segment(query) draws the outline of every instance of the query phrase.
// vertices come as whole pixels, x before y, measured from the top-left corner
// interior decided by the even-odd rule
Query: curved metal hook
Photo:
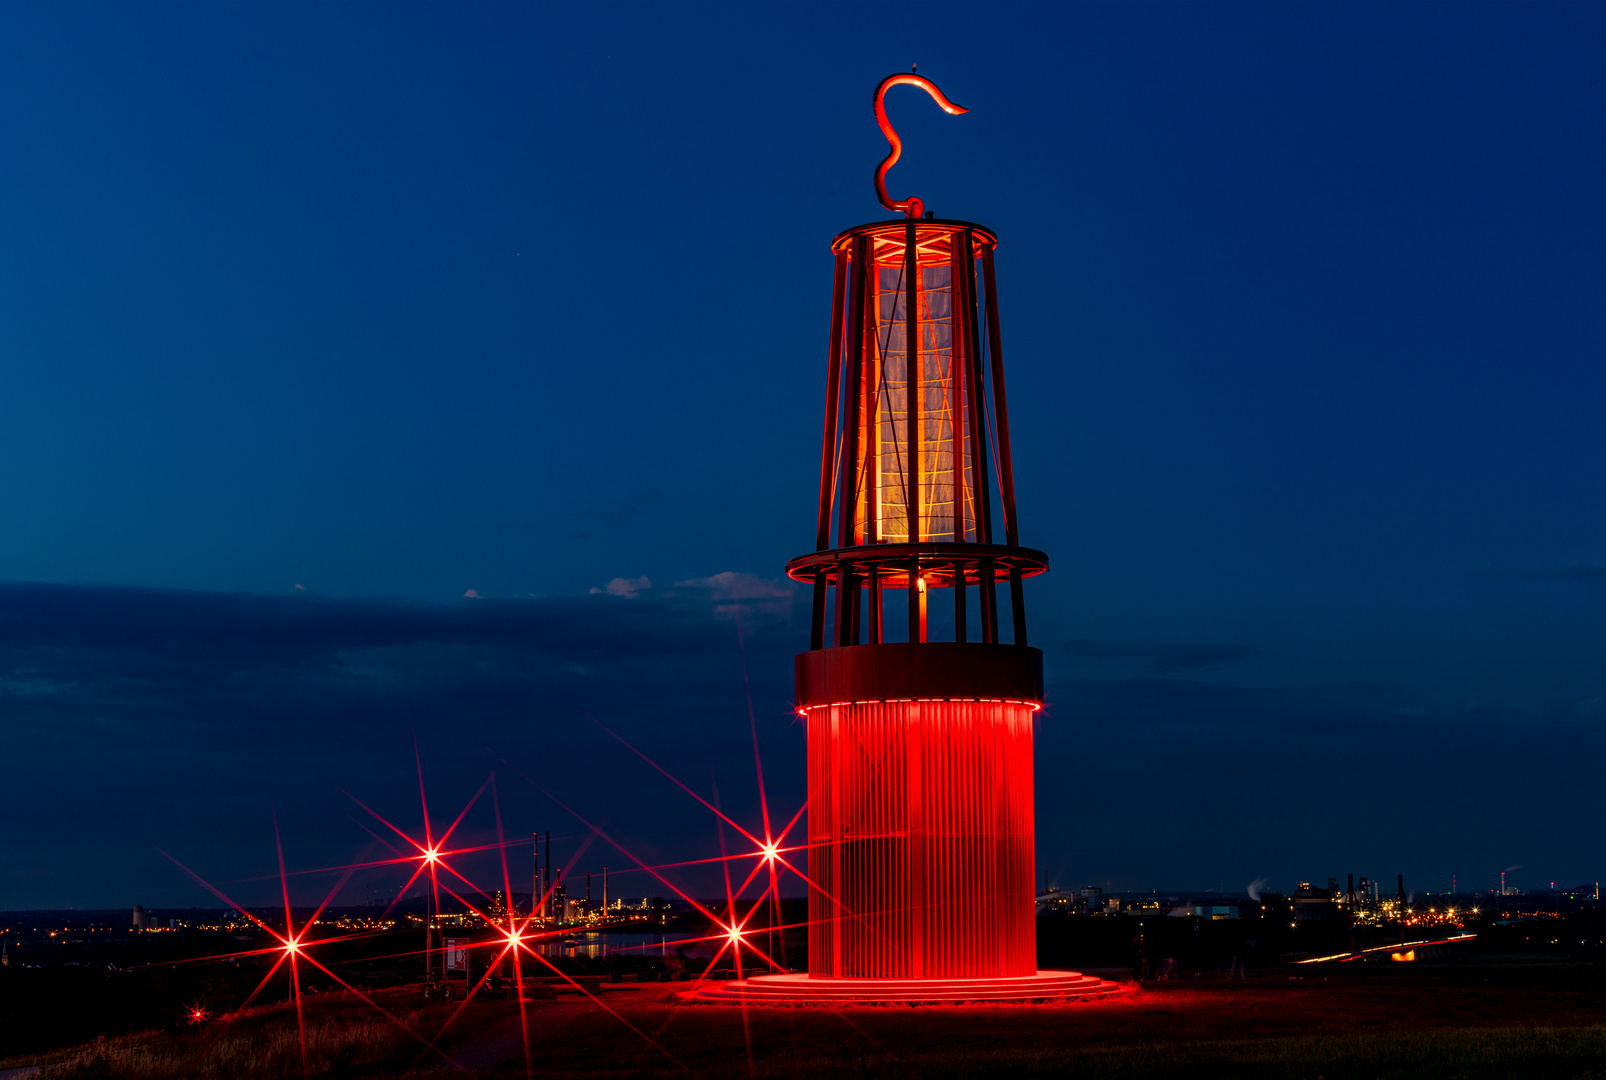
[[[921,218],[924,211],[924,202],[915,196],[896,202],[889,197],[885,184],[885,175],[901,156],[902,142],[889,120],[884,107],[884,96],[891,87],[899,85],[911,85],[926,91],[941,108],[950,115],[959,115],[969,111],[951,102],[934,83],[913,73],[900,73],[886,77],[878,86],[874,95],[874,108],[879,125],[890,145],[890,152],[877,168],[875,175],[875,188],[881,204],[889,210],[905,213],[911,219]]]

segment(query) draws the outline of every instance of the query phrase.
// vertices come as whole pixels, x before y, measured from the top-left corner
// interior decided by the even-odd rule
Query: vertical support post
[[[982,251],[983,274],[985,279],[988,346],[993,384],[994,411],[1000,478],[1000,489],[1005,521],[1006,544],[1018,547],[1018,531],[1008,422],[1000,329],[992,251],[990,247]]]
[[[818,570],[814,576],[811,617],[810,651],[819,650],[825,648],[825,623],[829,577],[827,571]]]
[[[928,641],[928,600],[929,590],[923,576],[917,580],[917,591],[919,616],[918,639],[921,643]]]
[[[908,641],[912,643],[924,641],[924,597],[919,588],[920,558],[916,556],[910,559],[908,570]]]
[[[993,587],[994,577],[993,559],[980,559],[981,567],[981,639],[987,644],[999,644],[999,596]]]
[[[955,636],[955,642],[964,643],[967,639],[967,594],[966,563],[957,559],[953,564]]]
[[[868,597],[867,601],[868,617],[867,644],[883,644],[881,571],[873,566],[868,572]]]
[[[829,349],[827,395],[821,467],[816,550],[826,550],[830,545],[832,495],[837,465],[836,451],[845,298],[844,288],[848,265],[848,251],[837,252],[833,290],[833,308]]]
[[[991,507],[988,473],[986,412],[983,397],[985,385],[981,352],[973,230],[966,229],[963,239],[966,293],[964,312],[969,347],[967,359],[969,363],[969,442],[972,465],[977,543],[992,544]]]
[[[847,563],[838,563],[836,570],[836,646],[847,646],[859,643],[859,611],[860,593],[858,577]]]
[[[1024,593],[1021,572],[1018,566],[1012,565],[1009,570],[1009,579],[1013,628],[1013,641],[1015,645],[1024,646],[1028,645],[1024,601]]]
[[[861,641],[861,580],[858,573],[849,569],[845,569],[845,598],[849,612],[847,629],[848,639],[844,644],[857,645]]]

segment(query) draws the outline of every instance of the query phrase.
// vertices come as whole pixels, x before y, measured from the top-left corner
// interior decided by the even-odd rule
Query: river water
[[[659,932],[653,933],[629,932],[585,932],[568,935],[575,943],[569,944],[556,937],[540,941],[535,947],[540,954],[552,957],[600,957],[614,952],[623,955],[663,958],[675,955],[677,951],[676,943],[686,941],[691,935]],[[718,943],[709,941],[697,941],[684,945],[684,954],[689,957],[711,956]]]

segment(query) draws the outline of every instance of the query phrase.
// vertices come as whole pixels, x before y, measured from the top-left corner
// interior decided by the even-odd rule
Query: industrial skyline
[[[658,865],[689,860],[719,840],[705,812],[614,740],[612,730],[742,822],[759,818],[755,736],[772,798],[795,810],[807,796],[791,659],[810,639],[812,593],[779,570],[813,530],[830,238],[880,214],[869,185],[885,149],[864,86],[913,62],[972,112],[957,119],[911,96],[887,104],[907,147],[890,186],[996,230],[1022,538],[1056,560],[1030,587],[1031,645],[1044,651],[1044,708],[1035,720],[1036,868],[1067,888],[1222,888],[1356,870],[1462,889],[1601,877],[1595,808],[1606,715],[1600,332],[1604,90],[1593,77],[1606,26],[1600,7],[1234,6],[1080,7],[856,6],[852,35],[832,9],[615,6],[247,6],[90,4],[0,9],[4,144],[0,439],[0,712],[7,768],[0,908],[183,907],[206,901],[157,849],[272,901],[275,814],[294,868],[389,857],[349,816],[351,790],[396,821],[414,812],[414,739],[439,797],[460,806],[505,758]],[[540,791],[504,784],[504,819],[578,848]],[[477,845],[496,839],[478,810],[462,826]]]

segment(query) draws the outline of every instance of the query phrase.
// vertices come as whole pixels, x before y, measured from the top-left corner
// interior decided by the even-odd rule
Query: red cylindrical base
[[[808,724],[810,925],[809,967],[812,978],[927,979],[1028,976],[1036,973],[1034,913],[1032,719],[1037,704],[1027,701],[918,699],[803,705]]]

